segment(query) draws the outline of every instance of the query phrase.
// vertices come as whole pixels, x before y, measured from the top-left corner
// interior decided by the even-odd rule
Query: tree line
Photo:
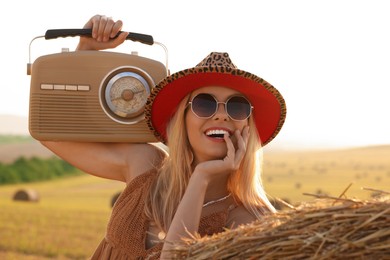
[[[53,179],[61,177],[81,174],[81,172],[71,165],[65,161],[55,157],[51,158],[45,159],[34,157],[27,159],[25,157],[21,157],[10,164],[4,164],[0,163],[0,185],[22,183],[40,181]]]

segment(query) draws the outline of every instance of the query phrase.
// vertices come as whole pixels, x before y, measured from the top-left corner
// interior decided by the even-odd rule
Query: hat
[[[167,142],[166,127],[169,121],[176,111],[178,105],[186,95],[197,89],[208,86],[218,86],[230,88],[238,91],[244,95],[251,103],[254,108],[252,114],[263,146],[270,142],[280,131],[285,120],[286,114],[286,107],[284,99],[277,89],[261,78],[255,75],[237,68],[232,62],[227,53],[212,52],[197,65],[193,68],[186,69],[175,73],[165,78],[156,85],[148,99],[145,108],[145,114],[148,125],[150,129],[161,142]]]

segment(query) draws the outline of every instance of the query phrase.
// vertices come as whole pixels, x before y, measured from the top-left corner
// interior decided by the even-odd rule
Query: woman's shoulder
[[[138,187],[147,185],[147,184],[152,182],[157,176],[157,169],[151,169],[137,176],[130,181],[127,185],[128,186],[133,186]]]
[[[168,156],[167,151],[163,149],[163,147],[156,144],[133,144],[131,147],[132,151],[127,154],[129,154],[127,159],[129,171],[128,170],[129,174],[126,178],[127,185],[134,180],[139,176],[143,175],[148,172],[152,170],[159,169],[164,161]]]
[[[168,149],[163,144],[159,143],[129,143],[131,144],[127,144],[125,149],[126,149],[132,154],[136,152],[138,156],[141,155],[153,156],[164,157],[168,155]]]
[[[240,225],[247,224],[256,220],[258,219],[251,213],[241,204],[239,205],[235,205],[230,208],[227,223],[228,228],[232,228],[236,227]]]

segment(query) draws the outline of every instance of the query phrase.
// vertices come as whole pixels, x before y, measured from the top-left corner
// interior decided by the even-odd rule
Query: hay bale
[[[38,202],[40,198],[38,193],[36,190],[30,189],[23,189],[19,190],[14,194],[13,199],[15,201],[21,201],[34,202]]]
[[[280,199],[278,198],[271,198],[270,201],[272,205],[273,205],[276,210],[283,210],[289,208],[291,205],[291,203],[289,199],[287,198]]]
[[[244,226],[208,237],[188,239],[180,244],[175,244],[171,252],[175,255],[175,259],[384,259],[383,256],[390,256],[390,197],[378,199],[373,199],[365,201],[335,198],[320,198],[313,201],[304,203],[293,209],[279,212],[274,215],[267,216],[263,219]]]

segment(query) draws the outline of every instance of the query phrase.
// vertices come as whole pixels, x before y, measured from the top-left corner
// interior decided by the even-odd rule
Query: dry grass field
[[[327,150],[276,152],[269,152],[264,154],[264,173],[263,178],[265,187],[270,196],[287,200],[293,203],[312,199],[311,195],[304,195],[307,194],[326,195],[336,197],[340,196],[348,186],[350,186],[344,195],[350,198],[356,197],[362,199],[371,198],[376,193],[367,189],[376,190],[390,191],[390,145],[378,146],[348,149],[331,150]]]
[[[13,185],[0,187],[0,259],[87,259],[91,254],[104,235],[106,226],[111,210],[110,204],[112,196],[123,188],[123,184],[118,182],[110,181],[86,175],[76,177],[66,178],[59,180],[29,184]],[[31,202],[13,201],[12,197],[16,191],[27,188],[37,191],[40,198],[39,202]]]
[[[111,211],[110,202],[113,195],[124,187],[122,183],[97,178],[92,176],[84,175],[80,176],[45,182],[26,184],[0,186],[0,259],[25,259],[29,260],[44,259],[87,259],[104,235],[106,225]],[[299,202],[313,199],[313,197],[303,193],[316,194],[324,194],[337,197],[352,183],[351,187],[346,191],[345,196],[349,197],[366,198],[373,196],[375,192],[361,189],[363,187],[379,190],[390,191],[390,146],[373,147],[328,151],[266,151],[264,155],[264,185],[270,196],[283,199],[293,204]],[[36,190],[40,196],[40,201],[33,203],[12,201],[12,195],[21,188],[28,188]],[[0,156],[5,152],[0,144]],[[22,144],[18,148],[23,149]]]

